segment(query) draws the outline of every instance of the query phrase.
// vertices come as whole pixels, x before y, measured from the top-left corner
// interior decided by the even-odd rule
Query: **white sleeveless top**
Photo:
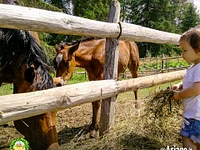
[[[200,120],[200,93],[199,95],[188,98],[185,98],[183,101],[183,106],[184,110],[183,113],[183,117],[189,118],[193,118],[197,120]],[[193,85],[193,83],[198,82],[200,82],[200,63],[198,64],[193,67],[188,68],[183,80],[183,89],[185,89]]]

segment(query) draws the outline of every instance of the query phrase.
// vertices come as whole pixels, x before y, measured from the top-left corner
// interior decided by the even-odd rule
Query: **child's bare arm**
[[[198,95],[199,93],[200,95],[200,82],[195,82],[192,86],[186,89],[179,91],[174,91],[174,96],[173,96],[175,100],[180,100],[178,99],[186,98]]]

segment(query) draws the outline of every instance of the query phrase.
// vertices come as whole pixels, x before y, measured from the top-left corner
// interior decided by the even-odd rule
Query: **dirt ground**
[[[59,140],[59,142],[62,148],[62,144],[69,142],[72,138],[73,139],[76,134],[87,127],[91,121],[91,115],[92,107],[90,103],[68,109],[61,111],[60,110],[57,114],[57,128]],[[10,146],[11,141],[19,137],[23,137],[14,127],[14,126],[13,122],[9,122],[8,124],[2,125],[0,127],[0,148],[1,150],[5,150],[9,149],[9,144]]]
[[[88,103],[78,106],[57,112],[57,130],[58,134],[59,142],[60,145],[63,150],[62,145],[68,143],[77,136],[80,136],[84,132],[86,140],[87,139],[89,139],[89,133],[87,133],[89,126],[91,122],[92,114],[92,104]],[[13,140],[20,137],[23,137],[14,127],[13,121],[8,123],[0,126],[0,148],[1,150],[5,150],[9,149],[9,146],[12,141]],[[123,111],[127,106],[131,106],[133,105],[128,102],[126,103],[124,103],[124,107],[121,103],[120,105],[121,106],[117,108],[116,115]],[[120,120],[120,116],[119,116],[115,119]],[[120,101],[115,104],[119,106]],[[130,103],[132,103],[131,100]]]

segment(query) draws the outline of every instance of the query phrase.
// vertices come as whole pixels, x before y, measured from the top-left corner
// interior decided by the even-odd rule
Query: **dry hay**
[[[68,143],[63,144],[62,147],[63,150],[100,150],[151,150],[165,148],[170,145],[170,146],[174,146],[181,147],[181,137],[179,136],[181,116],[181,106],[174,104],[174,100],[171,99],[171,102],[168,102],[170,93],[173,93],[169,89],[157,92],[149,90],[143,90],[139,91],[139,95],[140,99],[138,100],[139,104],[139,108],[136,109],[134,106],[134,102],[133,93],[129,92],[118,95],[118,99],[116,103],[115,123],[111,131],[102,138],[98,137],[94,139],[89,139],[87,134],[81,134],[77,133],[72,140]],[[155,107],[162,109],[164,109],[163,111],[158,111]],[[154,104],[151,97],[149,96],[158,98],[153,99]],[[161,101],[156,103],[156,100],[160,100]],[[151,112],[149,107],[153,108]],[[157,117],[155,117],[155,111],[156,113]],[[141,95],[143,97],[141,100]],[[159,116],[158,114],[163,114]],[[84,128],[81,129],[85,130]],[[158,112],[163,112],[159,113]]]
[[[148,100],[146,112],[148,113],[151,112],[156,115],[154,116],[156,117],[160,117],[167,116],[171,114],[178,113],[180,113],[181,103],[181,101],[179,100],[174,100],[173,97],[173,91],[172,89],[168,87],[167,89],[163,90],[161,90],[155,93],[149,101]]]

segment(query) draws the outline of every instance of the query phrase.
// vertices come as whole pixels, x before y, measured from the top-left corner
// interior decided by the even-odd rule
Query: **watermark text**
[[[192,148],[186,148],[174,146],[168,146],[166,147],[160,148],[160,150],[192,150]]]

